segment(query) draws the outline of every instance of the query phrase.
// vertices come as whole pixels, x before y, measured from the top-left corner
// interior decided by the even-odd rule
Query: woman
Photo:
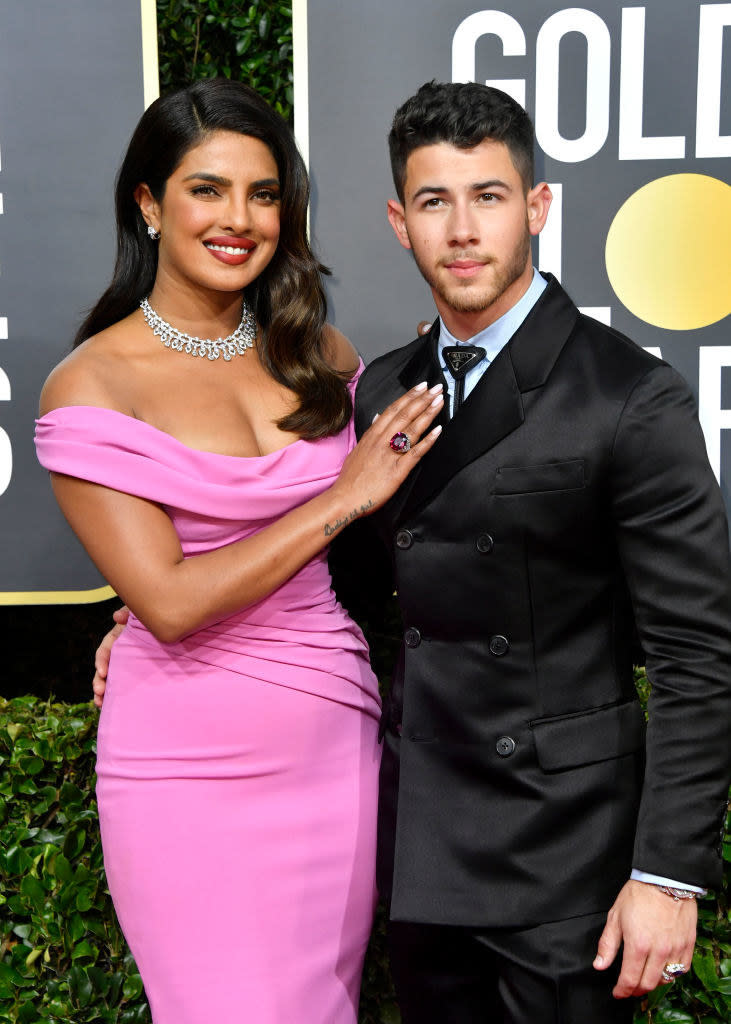
[[[325,547],[347,522],[383,504],[438,437],[435,429],[416,443],[440,408],[442,398],[422,385],[386,409],[356,447],[350,417],[359,359],[345,338],[324,323],[325,305],[318,266],[304,236],[309,184],[287,125],[251,89],[225,80],[207,80],[158,100],[145,113],[132,138],[117,181],[118,256],[113,281],[80,330],[75,351],[52,372],[42,394],[36,446],[63,512],[98,567],[133,613],[115,648],[99,729],[97,790],[106,871],[117,914],[142,975],[156,1024],[314,1024],[352,1024],[372,911],[378,697],[362,634],[335,600],[329,585]],[[404,434],[416,441],[410,451],[397,453]]]

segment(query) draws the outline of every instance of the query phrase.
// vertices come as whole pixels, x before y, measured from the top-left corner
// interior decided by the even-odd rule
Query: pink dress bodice
[[[165,509],[175,527],[185,556],[191,558],[251,536],[283,515],[324,491],[336,480],[344,459],[355,443],[352,421],[340,434],[314,441],[301,439],[267,455],[252,457],[230,456],[192,449],[156,427],[116,411],[90,406],[72,406],[55,409],[36,422],[36,447],[39,460],[47,470],[77,477],[157,503]],[[367,664],[368,650],[361,631],[337,601],[331,587],[325,549],[277,589],[257,603],[174,644],[163,645],[166,652],[235,671],[353,705],[377,717],[380,705],[376,682]],[[160,644],[133,615],[124,642],[155,646]],[[295,664],[297,673],[285,671]]]

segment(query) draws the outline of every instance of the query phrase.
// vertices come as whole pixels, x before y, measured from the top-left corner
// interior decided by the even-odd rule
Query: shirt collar
[[[525,293],[512,308],[475,336],[465,341],[459,341],[452,336],[441,319],[438,343],[440,356],[443,347],[465,344],[480,346],[485,349],[488,364],[494,359],[525,319],[548,283],[534,267],[532,281]]]

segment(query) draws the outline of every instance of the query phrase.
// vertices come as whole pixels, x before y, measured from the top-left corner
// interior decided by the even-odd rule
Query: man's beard
[[[459,259],[478,259],[492,266],[492,278],[488,283],[477,285],[467,280],[462,284],[456,279],[449,287],[445,287],[444,279],[438,275],[439,268],[425,267],[412,249],[412,254],[419,270],[427,283],[449,308],[459,313],[479,313],[492,306],[525,271],[531,252],[530,235],[527,230],[520,245],[511,255],[508,261],[501,266],[488,256],[469,252],[450,254],[447,263]]]

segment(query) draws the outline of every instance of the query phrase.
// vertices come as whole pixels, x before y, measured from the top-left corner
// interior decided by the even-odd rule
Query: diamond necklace
[[[214,360],[222,356],[227,362],[235,355],[244,355],[247,349],[253,348],[257,330],[255,316],[244,299],[242,310],[242,318],[236,330],[226,338],[210,339],[202,339],[180,331],[162,318],[151,307],[146,296],[140,304],[145,321],[155,334],[159,336],[166,347],[189,354]]]

